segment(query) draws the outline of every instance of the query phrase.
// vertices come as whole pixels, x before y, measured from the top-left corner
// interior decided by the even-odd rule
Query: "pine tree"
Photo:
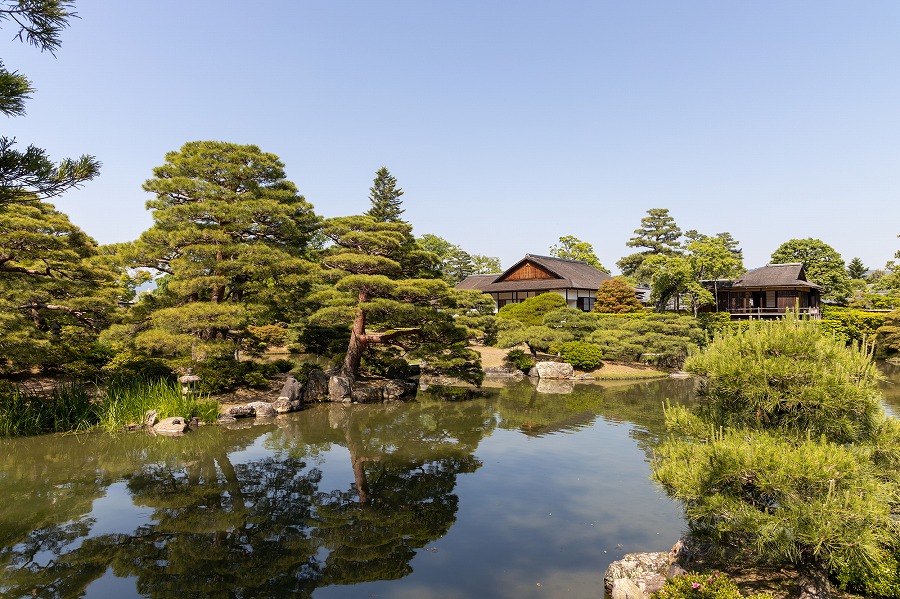
[[[863,264],[859,257],[855,257],[847,264],[847,274],[852,279],[863,279],[867,270],[868,270]]]
[[[645,250],[621,258],[617,263],[625,276],[636,277],[640,283],[649,283],[653,273],[642,268],[644,262],[649,256],[656,255],[673,256],[681,253],[679,242],[682,232],[670,215],[668,209],[660,208],[656,208],[647,210],[647,216],[641,219],[641,228],[634,230],[635,236],[626,243],[628,247],[646,248]]]
[[[411,226],[401,221],[378,221],[367,215],[327,219],[321,231],[331,244],[323,253],[322,263],[335,283],[322,289],[311,298],[323,306],[310,316],[310,323],[319,326],[348,325],[352,334],[341,368],[341,375],[352,380],[358,378],[363,357],[376,351],[389,352],[397,363],[415,359],[425,362],[424,370],[479,383],[483,377],[477,353],[467,349],[467,329],[457,325],[448,309],[455,305],[455,293],[444,280],[415,278],[419,272],[434,265],[434,255],[407,241],[412,238]]]
[[[400,215],[405,211],[401,207],[402,203],[401,198],[403,190],[397,187],[397,180],[390,173],[386,167],[382,166],[376,173],[373,185],[370,189],[369,199],[372,207],[365,213],[378,222],[403,222]]]
[[[100,163],[93,156],[84,155],[76,159],[66,159],[57,164],[50,160],[43,149],[30,144],[24,151],[14,150],[15,140],[4,136],[0,136],[0,206],[14,202],[30,202],[34,199],[44,199],[57,196],[87,180],[94,178],[99,172]],[[21,0],[7,0],[0,4],[0,22],[11,21],[19,28],[16,38],[51,54],[61,46],[60,33],[76,15],[71,9],[75,3],[63,0],[42,0],[38,2]],[[25,102],[34,90],[29,80],[23,74],[8,70],[0,60],[0,113],[9,116],[19,116],[25,113]]]

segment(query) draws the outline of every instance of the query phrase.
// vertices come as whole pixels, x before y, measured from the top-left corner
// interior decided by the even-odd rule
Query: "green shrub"
[[[277,369],[277,372],[282,373],[290,372],[294,368],[295,364],[292,360],[283,358],[279,358],[270,363]]]
[[[506,355],[504,361],[513,367],[527,374],[535,364],[535,360],[529,355],[522,350],[518,349],[512,349]]]
[[[895,556],[888,555],[884,559],[872,565],[871,572],[865,574],[847,564],[839,564],[832,573],[841,589],[871,597],[900,597],[900,566]]]
[[[711,574],[691,573],[673,578],[667,580],[663,589],[652,595],[653,599],[742,599],[742,596],[736,584],[723,574],[715,572]],[[768,593],[760,593],[748,596],[749,599],[772,599],[772,595]]]
[[[698,320],[692,317],[668,313],[660,314],[656,313],[635,318],[628,314],[620,314],[613,317],[603,317],[599,319],[600,328],[587,337],[586,341],[600,346],[606,359],[630,362],[641,362],[668,368],[679,368],[688,356],[695,353],[707,343],[707,333],[700,327]]]
[[[601,347],[595,344],[581,341],[570,341],[562,344],[559,349],[559,353],[564,362],[571,364],[575,368],[583,370],[594,370],[602,365],[603,351]]]
[[[885,314],[869,312],[855,309],[828,305],[824,305],[822,311],[822,318],[820,322],[822,329],[843,339],[848,343],[854,342],[861,343],[866,342],[871,343],[875,336],[877,329],[885,324]]]
[[[269,380],[263,373],[256,371],[252,371],[243,375],[242,380],[248,387],[255,388],[265,388],[269,386]]]

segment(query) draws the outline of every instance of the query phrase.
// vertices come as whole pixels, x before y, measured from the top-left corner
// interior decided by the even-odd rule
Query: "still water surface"
[[[662,401],[693,402],[692,380],[663,380],[643,383],[577,385],[573,390],[536,388],[529,382],[485,388],[484,398],[457,402],[441,401],[421,392],[417,402],[392,405],[318,406],[265,423],[247,422],[236,428],[206,427],[180,438],[97,434],[0,440],[0,597],[370,597],[393,598],[537,597],[597,597],[602,595],[602,575],[609,562],[630,551],[668,550],[685,527],[680,509],[648,480],[652,444],[662,433]],[[900,367],[888,367],[885,387],[887,408],[900,412]]]

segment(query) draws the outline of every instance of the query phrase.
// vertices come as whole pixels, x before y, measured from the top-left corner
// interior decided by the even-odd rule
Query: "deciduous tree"
[[[636,295],[635,289],[623,277],[614,277],[601,283],[596,295],[593,311],[601,313],[622,313],[640,311],[643,307]]]
[[[844,262],[839,253],[830,246],[818,239],[808,238],[804,239],[793,239],[784,243],[771,255],[772,264],[779,264],[799,262],[804,264],[806,275],[808,280],[823,287],[822,299],[842,304],[846,303],[852,291],[850,284],[850,278],[846,271]]]
[[[609,273],[609,270],[604,267],[594,252],[592,244],[581,240],[573,236],[564,236],[559,238],[559,244],[553,245],[550,249],[550,254],[559,258],[582,261],[604,272]]]

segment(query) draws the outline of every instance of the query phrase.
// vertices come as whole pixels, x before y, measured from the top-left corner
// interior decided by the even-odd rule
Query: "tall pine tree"
[[[401,208],[402,202],[400,198],[404,192],[398,187],[396,178],[392,176],[387,168],[382,166],[376,173],[373,185],[370,189],[369,199],[372,205],[366,214],[378,222],[402,222],[401,215],[405,210]]]

